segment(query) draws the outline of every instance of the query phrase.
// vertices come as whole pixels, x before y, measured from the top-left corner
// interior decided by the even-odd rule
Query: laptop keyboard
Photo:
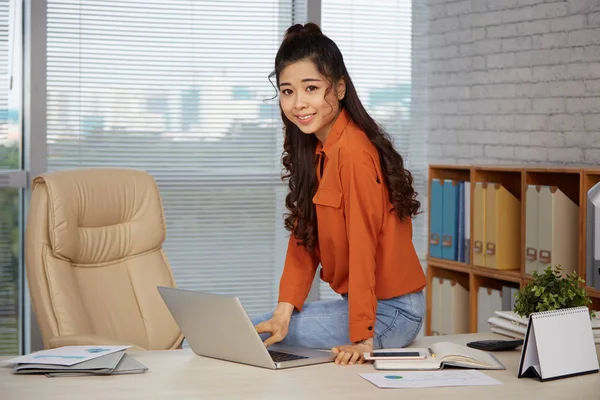
[[[280,362],[304,359],[309,358],[305,356],[301,356],[272,350],[269,350],[269,354],[270,354],[274,362]]]

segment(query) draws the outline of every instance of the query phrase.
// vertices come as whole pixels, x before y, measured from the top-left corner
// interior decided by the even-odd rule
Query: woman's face
[[[302,131],[307,134],[315,134],[320,141],[324,142],[340,110],[340,101],[345,93],[345,84],[342,78],[330,91],[330,83],[325,76],[320,74],[312,61],[308,60],[303,60],[291,64],[282,70],[279,77],[280,105],[286,117]]]

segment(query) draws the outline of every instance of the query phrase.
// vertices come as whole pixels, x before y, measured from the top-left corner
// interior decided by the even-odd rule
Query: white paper
[[[536,353],[539,360],[541,379],[545,379],[599,370],[599,363],[590,322],[588,307],[574,307],[572,308],[535,313],[531,315],[532,332],[529,343],[525,343],[523,347]]]
[[[452,386],[474,386],[497,385],[501,384],[501,382],[486,375],[480,371],[476,370],[448,370],[444,371],[399,371],[392,373],[370,373],[358,374],[362,377],[380,388],[422,388]]]
[[[124,350],[132,346],[65,346],[60,348],[44,350],[21,356],[4,361],[9,364],[44,364],[63,365],[68,366],[76,364],[112,353]]]

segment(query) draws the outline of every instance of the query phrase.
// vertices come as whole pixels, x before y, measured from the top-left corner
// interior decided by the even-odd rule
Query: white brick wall
[[[573,163],[600,164],[600,0],[429,0],[429,114],[428,163]]]

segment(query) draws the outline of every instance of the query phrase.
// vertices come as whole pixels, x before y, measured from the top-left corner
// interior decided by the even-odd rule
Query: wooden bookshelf
[[[427,256],[427,284],[429,289],[435,277],[454,280],[469,290],[469,326],[471,332],[477,332],[478,289],[482,287],[500,290],[502,286],[521,288],[531,281],[531,277],[526,271],[525,257],[526,253],[526,199],[525,195],[528,185],[556,186],[579,207],[578,224],[578,264],[575,269],[581,278],[586,279],[586,192],[600,181],[600,168],[591,168],[587,166],[498,165],[429,165],[428,188],[431,188],[432,179],[450,179],[470,182],[470,226],[464,228],[470,231],[468,263],[433,257],[429,253],[429,244]],[[474,187],[476,182],[499,183],[503,186],[520,201],[520,226],[519,265],[514,269],[498,269],[473,264],[474,196]],[[426,335],[431,335],[432,290],[427,290],[426,297],[427,302],[425,328]],[[589,287],[585,288],[593,302],[592,308],[600,312],[600,290]],[[431,207],[431,199],[429,195],[428,214]],[[428,244],[429,240],[429,221],[428,223]]]

